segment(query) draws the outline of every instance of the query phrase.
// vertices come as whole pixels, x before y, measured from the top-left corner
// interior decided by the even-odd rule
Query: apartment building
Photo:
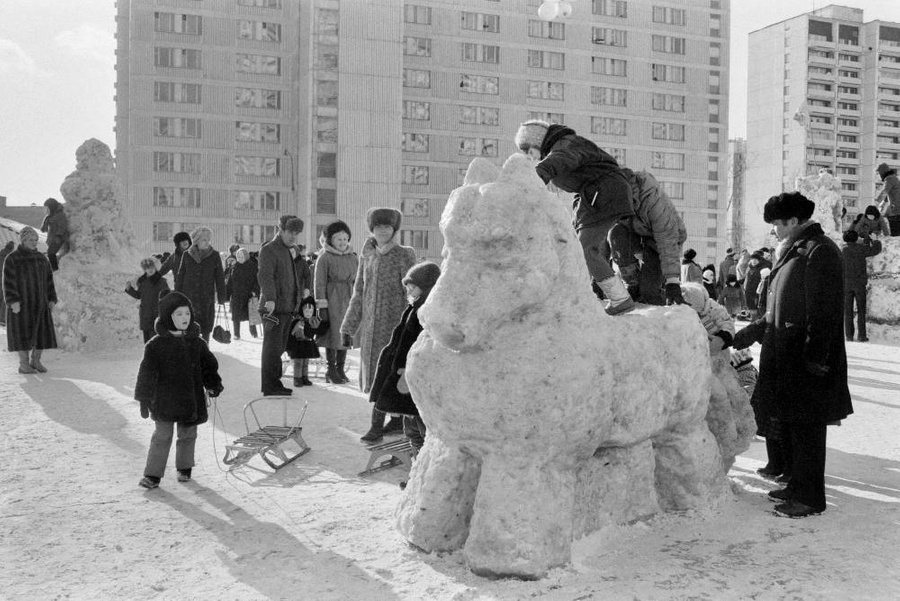
[[[218,249],[237,242],[254,249],[269,236],[278,213],[295,213],[308,223],[305,242],[314,248],[321,228],[336,217],[349,222],[357,248],[365,234],[365,212],[371,206],[394,206],[404,213],[402,243],[414,246],[421,257],[439,258],[443,244],[437,224],[449,193],[461,183],[469,161],[482,156],[499,164],[516,149],[511,141],[520,122],[533,117],[564,124],[594,140],[630,168],[652,170],[682,213],[699,260],[715,261],[725,248],[729,8],[728,0],[597,0],[575,3],[573,17],[546,22],[536,16],[541,0],[382,0],[118,0],[117,166],[140,240],[154,250],[169,249],[172,232],[202,223],[212,226]]]
[[[746,178],[747,219],[761,219],[761,209],[767,198],[784,190],[792,190],[797,177],[814,174],[824,168],[841,179],[843,200],[849,212],[859,212],[871,203],[881,179],[873,171],[882,161],[894,166],[900,164],[900,25],[876,20],[865,22],[862,9],[831,5],[750,33]]]

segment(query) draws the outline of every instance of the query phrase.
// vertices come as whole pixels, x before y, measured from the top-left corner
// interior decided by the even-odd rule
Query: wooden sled
[[[359,472],[358,476],[365,476],[400,465],[405,465],[408,471],[412,465],[413,450],[410,441],[405,438],[401,439],[369,446],[367,448],[370,452],[370,456],[365,470]],[[388,455],[388,458],[378,463],[378,460]]]
[[[233,444],[227,445],[223,461],[226,465],[233,466],[245,464],[257,454],[271,467],[277,470],[308,452],[310,448],[302,437],[300,425],[309,403],[304,401],[302,408],[298,408],[301,400],[288,396],[268,396],[255,399],[246,404],[243,411],[245,426],[248,434],[235,440]],[[262,402],[270,403],[281,402],[282,425],[262,426],[255,405]],[[288,421],[289,413],[297,413],[297,421]],[[252,416],[256,429],[252,431],[249,416]],[[293,411],[289,412],[289,405],[294,405]]]

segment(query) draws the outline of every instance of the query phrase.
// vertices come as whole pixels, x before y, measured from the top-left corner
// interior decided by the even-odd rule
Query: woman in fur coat
[[[215,308],[217,297],[219,304],[224,304],[227,298],[222,261],[219,255],[210,245],[211,231],[208,227],[198,227],[191,234],[193,244],[184,254],[175,278],[175,290],[182,293],[190,299],[193,305],[194,319],[200,326],[202,338],[208,342],[215,322]]]

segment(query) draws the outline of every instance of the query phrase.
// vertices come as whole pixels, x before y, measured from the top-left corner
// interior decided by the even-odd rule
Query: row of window
[[[153,135],[159,137],[193,138],[197,139],[202,138],[202,123],[200,119],[196,118],[168,117],[154,117],[152,121]],[[235,140],[242,141],[276,143],[280,142],[281,124],[241,121],[236,121],[235,126]]]
[[[201,84],[174,82],[167,82],[155,81],[153,89],[153,100],[157,102],[192,104],[202,104]],[[234,91],[234,103],[236,107],[249,108],[281,109],[282,104],[282,91],[257,88],[236,87]]]
[[[156,172],[162,172],[200,174],[201,153],[165,151],[154,151],[152,155],[152,169]],[[273,157],[253,156],[245,156],[239,155],[234,157],[233,166],[233,174],[241,176],[277,177],[281,171],[281,159]]]
[[[153,199],[153,206],[160,207],[170,207],[201,208],[201,188],[155,186],[152,191]],[[281,193],[277,191],[243,190],[233,190],[231,194],[233,208],[239,210],[276,211],[281,210]]]
[[[500,15],[473,12],[469,11],[461,11],[461,29],[496,33],[500,31]],[[607,16],[628,19],[628,0],[592,0],[592,14],[600,16]],[[687,26],[687,10],[683,9],[660,6],[652,6],[652,21],[656,23],[680,26]],[[426,25],[432,25],[432,11],[430,7],[407,3],[404,7],[404,21],[411,24]],[[720,15],[711,14],[711,29],[721,29]],[[710,6],[718,10],[721,6]]]
[[[202,51],[198,49],[163,47],[154,47],[154,66],[164,68],[195,69],[202,69]],[[235,66],[237,73],[264,74],[280,76],[282,71],[282,58],[277,56],[242,53],[235,53]]]

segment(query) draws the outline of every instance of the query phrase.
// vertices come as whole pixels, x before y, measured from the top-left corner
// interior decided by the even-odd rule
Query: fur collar
[[[193,258],[198,264],[209,257],[211,255],[217,253],[211,245],[205,251],[201,251],[195,244],[188,249],[187,254]]]
[[[323,246],[319,253],[320,256],[326,254],[324,253],[329,253],[340,256],[345,255],[354,254],[354,252],[350,246],[347,247],[345,251],[341,252],[331,245],[327,243],[323,243]]]

